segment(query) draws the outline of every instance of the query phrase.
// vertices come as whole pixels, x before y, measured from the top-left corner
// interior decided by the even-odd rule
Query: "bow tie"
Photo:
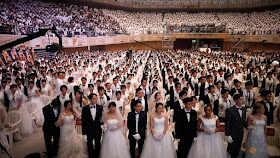
[[[90,105],[90,108],[95,108],[97,106],[93,105]]]
[[[111,92],[111,90],[107,90],[107,92]]]
[[[186,114],[189,113],[190,114],[192,112],[186,112]]]
[[[242,106],[241,108],[237,108],[238,110],[242,110]]]
[[[65,96],[62,96],[62,98],[65,98]]]
[[[140,113],[141,112],[137,113],[137,112],[134,114],[139,115]]]

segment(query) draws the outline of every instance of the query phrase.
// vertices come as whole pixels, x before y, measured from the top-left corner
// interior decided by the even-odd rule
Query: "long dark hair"
[[[65,109],[70,102],[73,107],[73,105],[71,100],[66,100],[64,103],[64,104]],[[75,119],[77,118],[76,112],[72,109],[74,108],[71,108],[70,110],[72,113]]]

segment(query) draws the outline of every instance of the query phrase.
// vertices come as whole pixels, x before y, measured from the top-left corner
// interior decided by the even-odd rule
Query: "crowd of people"
[[[0,70],[1,75],[0,108],[1,115],[0,126],[0,143],[8,149],[9,144],[5,135],[8,119],[7,113],[11,111],[19,111],[22,115],[22,119],[19,125],[19,132],[14,135],[16,140],[27,135],[32,135],[37,128],[42,126],[44,134],[44,140],[48,157],[55,155],[62,158],[69,157],[86,157],[95,158],[124,157],[187,158],[201,158],[210,157],[225,158],[228,151],[232,158],[236,158],[239,154],[242,142],[246,143],[245,157],[260,158],[267,158],[267,149],[265,139],[267,126],[280,127],[280,82],[279,54],[267,52],[257,53],[216,52],[210,53],[191,51],[166,51],[138,50],[133,52],[133,57],[128,56],[126,51],[103,52],[105,51],[79,52],[72,54],[59,54],[50,60],[41,59],[34,64],[16,60]],[[224,145],[224,141],[219,133],[221,129],[220,122],[224,122],[226,139],[228,144],[227,151]],[[37,109],[36,114],[30,114],[29,108],[35,105]],[[248,136],[243,140],[244,128],[248,131]],[[75,127],[81,126],[82,132],[78,133]],[[45,103],[47,97],[49,102]],[[137,153],[135,149],[138,145]]]
[[[206,13],[202,12],[196,13],[181,12],[173,13],[165,13],[167,14],[152,12],[153,13],[141,12],[128,12],[120,10],[113,10],[92,8],[85,6],[70,5],[62,3],[47,3],[40,0],[34,1],[25,0],[9,1],[5,0],[0,2],[0,31],[3,33],[7,33],[19,35],[35,33],[41,28],[52,28],[54,25],[57,29],[59,34],[64,37],[73,37],[77,35],[81,35],[89,37],[121,34],[137,35],[142,34],[160,34],[175,30],[169,30],[174,27],[184,27],[191,28],[186,32],[200,33],[204,33],[195,28],[201,28],[207,26],[216,27],[217,29],[213,31],[204,31],[208,33],[216,33],[220,32],[218,28],[225,25],[225,29],[221,29],[223,32],[227,32],[233,34],[248,34],[252,35],[275,34],[280,34],[280,18],[278,15],[280,14],[280,10],[269,10],[261,12],[242,13],[238,12],[216,12]],[[34,8],[31,10],[28,8]]]
[[[127,12],[120,10],[110,10],[104,9],[104,14],[109,16],[111,17],[121,25],[119,26],[125,30],[127,34],[131,35],[148,34],[160,34],[164,33],[164,29],[163,14],[161,13],[145,13]]]
[[[102,10],[87,7],[87,6],[70,5],[63,3],[56,3],[44,2],[40,0],[33,1],[27,0],[22,0],[10,1],[6,0],[0,2],[0,26],[10,26],[12,34],[21,35],[30,34],[36,32],[38,32],[40,28],[52,28],[54,25],[57,29],[59,34],[64,37],[73,37],[76,35],[83,35],[91,37],[95,36],[99,36],[112,35],[121,33],[120,27],[117,22],[113,20],[109,17],[103,14]]]
[[[276,11],[255,12],[247,14],[248,13],[203,13],[205,12],[197,13],[185,13],[187,12],[169,13],[165,14],[164,19],[171,26],[175,26],[179,27],[182,26],[186,26],[195,28],[196,26],[203,25],[212,25],[217,27],[225,24],[227,32],[234,34],[248,34],[252,35],[275,34],[279,34],[279,22],[280,20],[278,15],[280,12],[280,10],[274,10]]]

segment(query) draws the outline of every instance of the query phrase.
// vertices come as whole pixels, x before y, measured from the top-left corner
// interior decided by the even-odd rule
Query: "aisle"
[[[42,154],[45,150],[44,140],[43,133],[41,128],[39,128],[33,135],[25,137],[20,141],[15,141],[14,143],[14,147],[8,151],[11,155],[14,158],[23,158],[27,155],[31,153],[40,153],[42,158],[43,158]],[[4,153],[0,151],[0,157],[3,158],[8,158],[8,156]]]

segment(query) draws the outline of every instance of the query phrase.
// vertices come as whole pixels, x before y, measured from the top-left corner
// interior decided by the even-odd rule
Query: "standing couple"
[[[48,105],[43,108],[43,112],[45,119],[43,127],[44,136],[46,149],[47,149],[47,157],[50,158],[56,155],[58,158],[62,158],[67,157],[67,158],[86,157],[85,145],[83,141],[77,134],[75,127],[75,122],[77,115],[73,109],[72,102],[68,100],[64,102],[64,110],[60,112],[61,103],[58,99],[54,99],[51,104]],[[51,141],[53,137],[54,143],[52,148]]]
[[[248,135],[246,143],[246,147],[245,156],[247,158],[267,158],[267,147],[265,141],[266,132],[267,120],[266,116],[264,115],[265,109],[263,105],[259,103],[255,104],[253,108],[253,113],[249,115],[246,123],[246,109],[247,108],[243,107],[244,103],[243,97],[241,94],[237,94],[233,96],[235,102],[235,106],[227,109],[226,114],[225,122],[226,128],[226,133],[228,143],[228,147],[227,151],[231,156],[231,158],[235,158],[239,157],[240,150],[244,132],[245,127],[248,131]]]
[[[91,103],[87,106],[83,107],[82,114],[82,133],[84,138],[87,143],[88,151],[88,158],[106,158],[115,157],[130,158],[129,149],[126,142],[125,138],[123,134],[123,121],[122,116],[114,101],[110,101],[103,107],[97,104],[97,95],[92,93],[88,97]],[[101,128],[104,122],[104,136],[101,146],[100,142],[102,134],[102,128]],[[83,156],[78,156],[81,157]]]

